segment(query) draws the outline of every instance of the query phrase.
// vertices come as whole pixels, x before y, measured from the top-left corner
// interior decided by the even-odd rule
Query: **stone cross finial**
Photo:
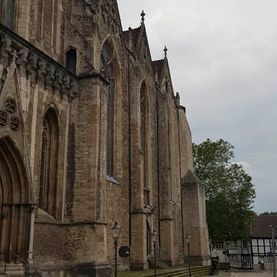
[[[145,15],[146,15],[144,11],[145,10],[142,10],[141,15],[141,23],[143,24],[145,20]]]
[[[168,50],[166,46],[165,45],[163,52],[164,50],[164,57],[167,58],[167,52]]]

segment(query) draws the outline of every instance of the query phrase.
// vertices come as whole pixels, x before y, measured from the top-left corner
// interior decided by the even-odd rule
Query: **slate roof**
[[[276,227],[274,228],[277,228],[277,215],[262,215],[255,217],[253,220],[251,231],[251,237],[256,238],[271,238],[271,228],[268,226],[272,225]],[[277,230],[275,233],[277,234]]]

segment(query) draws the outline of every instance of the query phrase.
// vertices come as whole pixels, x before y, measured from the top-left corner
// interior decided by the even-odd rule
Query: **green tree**
[[[206,186],[207,222],[208,220],[209,235],[213,242],[223,242],[221,241],[242,238],[246,238],[249,236],[251,219],[254,214],[252,210],[252,204],[255,197],[255,192],[250,176],[246,173],[241,165],[231,162],[234,157],[233,146],[228,142],[221,139],[217,141],[212,141],[208,139],[200,144],[193,144],[194,164],[194,169],[196,174],[199,178]]]
[[[277,214],[276,210],[275,212],[263,212],[259,214],[262,215],[269,215],[269,216],[273,215],[277,215]]]

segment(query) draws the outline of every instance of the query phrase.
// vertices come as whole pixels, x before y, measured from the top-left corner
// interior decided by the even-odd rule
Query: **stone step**
[[[5,274],[0,275],[0,277],[3,275],[4,276],[8,276],[15,277],[24,276],[24,265],[20,263],[7,263],[6,265],[2,264],[0,264],[0,272]]]
[[[157,276],[164,277],[189,277],[189,272],[188,268],[184,268],[180,269],[174,269],[170,271],[162,272],[157,273]],[[191,268],[191,277],[197,277],[204,276],[208,276],[208,267],[204,266],[199,266],[201,267],[195,267]],[[145,275],[145,277],[152,277],[155,275],[151,274]]]

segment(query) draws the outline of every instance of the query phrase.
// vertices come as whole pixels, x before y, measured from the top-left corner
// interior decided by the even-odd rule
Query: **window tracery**
[[[56,114],[53,109],[49,109],[46,114],[43,121],[41,152],[40,176],[39,193],[38,202],[38,206],[46,211],[55,218],[56,214],[56,210],[57,174],[58,146],[58,122]]]
[[[141,144],[142,162],[143,177],[144,197],[144,203],[148,205],[150,202],[149,188],[148,179],[148,170],[147,143],[147,133],[146,133],[148,129],[147,126],[147,106],[146,89],[146,85],[144,82],[141,87],[140,94],[140,140]]]
[[[36,36],[38,41],[42,42],[46,47],[52,47],[52,50],[57,51],[57,39],[59,27],[58,24],[59,11],[58,0],[37,0],[37,6],[36,11],[37,17]]]
[[[172,141],[171,137],[172,133],[171,127],[172,128],[171,118],[171,114],[169,106],[167,108],[167,151],[168,175],[168,194],[170,198],[170,200],[173,200],[173,196],[172,179],[172,155],[171,150],[172,152],[171,144],[172,146]]]
[[[107,93],[107,132],[107,139],[106,137],[107,145],[106,147],[107,151],[106,166],[107,176],[114,176],[114,119],[115,107],[114,109],[115,103],[115,83],[116,85],[115,71],[113,59],[113,49],[112,44],[108,41],[106,41],[103,46],[101,54],[101,70],[104,76],[108,82]]]
[[[0,110],[0,127],[10,126],[11,130],[16,131],[18,130],[20,125],[20,121],[18,113],[17,104],[16,100],[8,96]]]

